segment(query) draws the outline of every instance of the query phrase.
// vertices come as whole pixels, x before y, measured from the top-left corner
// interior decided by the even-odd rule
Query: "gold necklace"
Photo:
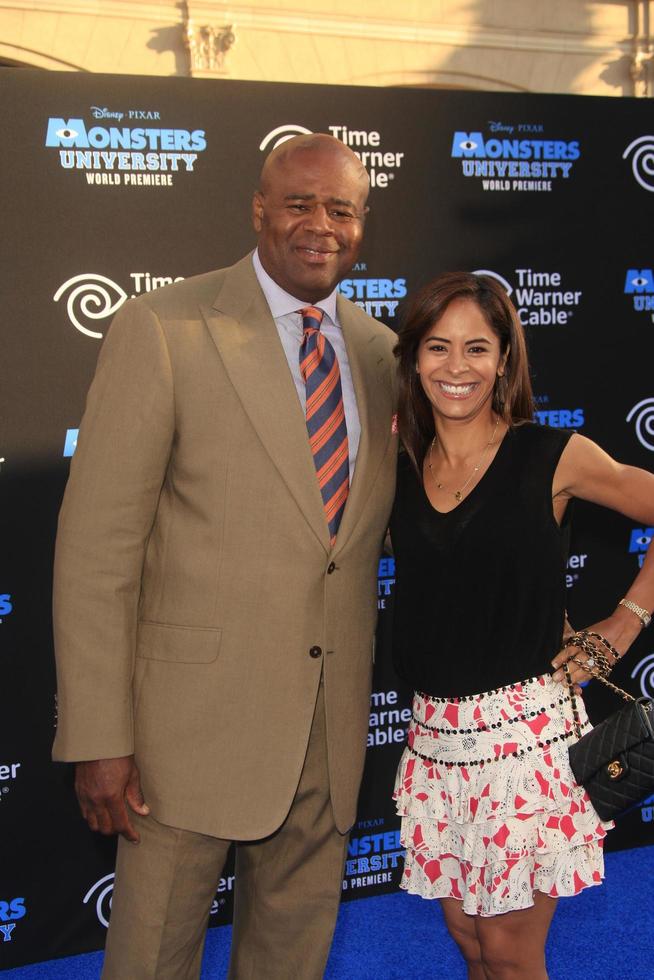
[[[477,472],[478,472],[485,458],[487,452],[493,444],[498,430],[499,422],[499,416],[497,416],[495,425],[490,439],[485,446],[477,463],[474,467],[463,485],[456,491],[449,490],[441,483],[438,480],[434,474],[432,466],[432,453],[436,438],[436,434],[430,445],[428,463],[428,467],[433,480],[436,484],[437,488],[453,495],[457,502],[461,500],[464,492]]]

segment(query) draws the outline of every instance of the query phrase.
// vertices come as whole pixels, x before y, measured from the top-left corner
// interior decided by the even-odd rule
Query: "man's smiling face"
[[[346,147],[317,145],[310,148],[299,148],[284,155],[265,172],[265,179],[253,198],[253,224],[259,236],[258,251],[264,269],[285,291],[306,303],[315,303],[329,295],[338,283],[351,269],[357,259],[362,239],[368,183],[366,175],[358,161]]]

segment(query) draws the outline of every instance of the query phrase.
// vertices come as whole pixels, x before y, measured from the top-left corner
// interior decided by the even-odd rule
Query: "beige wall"
[[[393,86],[417,86],[616,95],[653,95],[654,72],[649,28],[650,0],[587,2],[583,0],[360,0],[356,6],[349,0],[262,0],[255,4],[239,0],[227,3],[208,0],[40,0],[0,0],[0,61],[50,69],[143,74],[188,75],[243,79]]]

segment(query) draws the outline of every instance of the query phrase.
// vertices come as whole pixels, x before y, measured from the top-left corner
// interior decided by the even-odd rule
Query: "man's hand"
[[[91,829],[106,835],[119,833],[132,843],[139,843],[140,837],[132,825],[126,803],[134,812],[146,817],[150,811],[143,797],[138,769],[132,756],[81,762],[76,763],[75,788],[82,814]]]

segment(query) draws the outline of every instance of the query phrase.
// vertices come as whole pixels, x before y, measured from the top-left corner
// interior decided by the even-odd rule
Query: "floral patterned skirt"
[[[613,823],[601,822],[584,789],[575,783],[568,760],[568,741],[575,737],[569,691],[547,674],[485,693],[462,698],[442,699],[415,692],[407,744],[398,769],[394,797],[401,820],[401,838],[406,854],[401,887],[426,898],[454,898],[462,901],[465,913],[489,916],[532,906],[535,890],[553,897],[573,895],[603,880],[603,839]],[[576,701],[584,731],[590,727],[581,698]]]

